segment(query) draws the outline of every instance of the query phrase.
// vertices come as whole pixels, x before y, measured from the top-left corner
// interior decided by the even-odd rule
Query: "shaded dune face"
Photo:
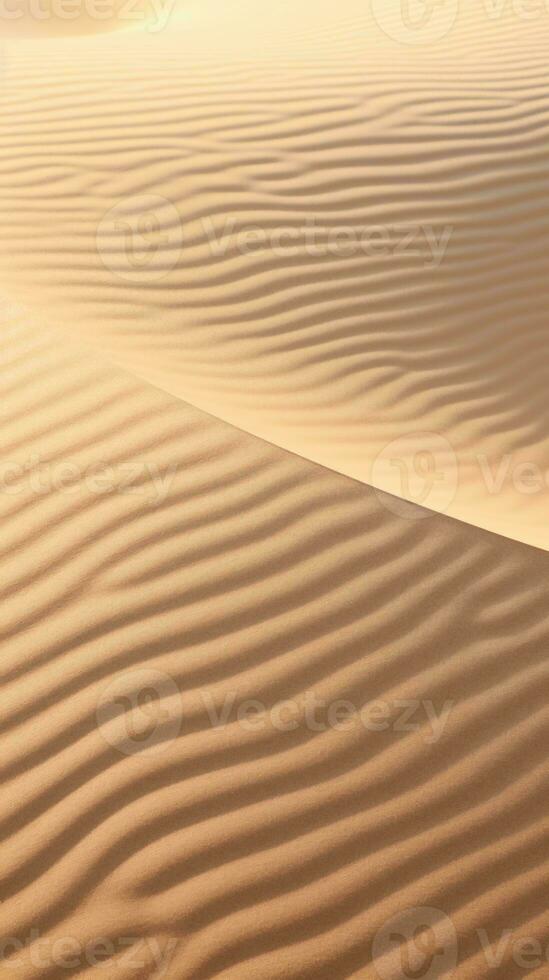
[[[434,514],[420,522],[399,517],[374,492],[227,426],[52,337],[11,313],[0,371],[2,456],[23,468],[0,499],[2,523],[2,796],[0,800],[2,933],[20,943],[4,967],[27,980],[97,975],[84,948],[102,936],[112,978],[154,977],[158,957],[172,980],[277,978],[400,977],[395,964],[381,967],[389,936],[420,928],[427,907],[428,950],[442,948],[460,980],[517,980],[525,975],[513,953],[520,940],[549,943],[547,837],[548,555]],[[325,706],[345,702],[367,712],[368,723],[329,724]],[[246,724],[237,710],[252,698],[265,706],[265,725]],[[124,492],[122,475],[133,466],[134,492]],[[403,952],[419,971],[418,950],[412,942]],[[307,716],[304,704],[313,697],[324,707]]]

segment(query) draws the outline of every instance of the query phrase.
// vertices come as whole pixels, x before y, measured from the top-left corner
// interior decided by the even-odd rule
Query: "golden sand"
[[[2,677],[0,979],[53,980],[70,976],[182,980],[436,980],[545,980],[549,975],[548,737],[549,415],[547,337],[548,11],[511,4],[445,0],[428,24],[400,17],[393,0],[191,1],[174,6],[164,24],[150,7],[144,22],[71,20],[23,18],[7,23],[2,47],[0,177],[0,461]]]

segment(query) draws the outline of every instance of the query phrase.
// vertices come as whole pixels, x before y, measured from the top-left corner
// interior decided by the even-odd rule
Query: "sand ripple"
[[[396,516],[373,491],[250,437],[66,346],[34,327],[11,329],[2,365],[3,459],[35,461],[14,492],[0,494],[4,531],[2,546],[3,718],[1,833],[6,842],[1,877],[4,934],[32,942],[18,957],[17,976],[46,979],[100,973],[79,956],[71,968],[58,966],[60,938],[83,944],[103,935],[115,951],[109,977],[154,976],[154,950],[162,950],[170,977],[379,977],[371,962],[376,934],[396,914],[428,905],[448,917],[459,934],[459,978],[523,976],[507,946],[498,971],[487,963],[477,931],[484,929],[494,945],[506,929],[547,943],[547,733],[547,555],[438,515],[419,521]],[[304,705],[310,697],[328,706],[342,700],[391,722],[377,731],[355,720],[345,729],[327,723],[326,708],[307,718]],[[133,739],[151,721],[145,704],[131,698],[151,685],[155,694],[151,751]],[[102,712],[113,683],[129,693],[125,714],[111,723]],[[252,698],[264,706],[263,726],[245,725],[236,710]],[[52,472],[69,461],[80,476],[60,488],[48,486]],[[272,710],[290,700],[290,714],[299,724],[281,731]],[[142,972],[125,962],[119,944],[131,937]],[[111,490],[88,483],[98,469],[111,468]],[[138,474],[131,494],[115,478],[129,465]],[[154,494],[149,473],[170,476],[164,498]],[[29,487],[30,471],[39,472],[44,491]],[[229,711],[220,727],[213,726],[211,711]],[[403,705],[415,705],[410,725],[403,724]]]

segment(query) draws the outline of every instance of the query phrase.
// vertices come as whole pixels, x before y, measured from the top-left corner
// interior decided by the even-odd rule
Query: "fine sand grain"
[[[0,462],[1,754],[0,979],[171,980],[516,980],[549,978],[549,615],[549,454],[547,221],[549,101],[547,78],[549,13],[527,16],[515,5],[462,1],[440,37],[409,45],[392,4],[351,0],[191,0],[175,5],[165,26],[106,24],[13,23],[3,46],[0,88]]]
[[[549,192],[547,66],[549,11],[525,17],[517,0],[444,0],[458,9],[454,25],[437,42],[409,45],[394,41],[386,12],[395,0],[299,0],[200,0],[175,7],[163,31],[155,24],[95,37],[7,42],[0,108],[3,129],[0,257],[5,288],[56,328],[60,327],[164,389],[275,444],[361,480],[475,524],[535,545],[549,547],[549,376],[546,320],[549,300],[545,203]],[[448,479],[415,494],[391,459],[401,459],[407,467],[424,451]],[[152,270],[145,264],[152,244],[158,249]],[[453,466],[460,476],[454,493]]]
[[[170,957],[167,976],[175,978],[379,977],[372,963],[375,935],[391,917],[428,906],[448,917],[459,938],[459,979],[523,977],[504,935],[549,942],[547,841],[549,694],[547,596],[548,554],[438,515],[416,521],[397,516],[374,491],[255,439],[24,325],[11,329],[2,364],[3,458],[33,462],[45,489],[36,492],[26,471],[0,499],[2,511],[2,730],[2,932],[30,944],[7,975],[44,980],[76,975],[104,975],[80,958],[74,968],[56,966],[60,939],[85,943],[104,936],[116,951],[108,977],[156,976],[151,960],[157,948]],[[373,711],[373,724],[325,725],[325,708],[312,720],[304,714],[306,697],[331,705],[342,700]],[[166,495],[155,495],[144,477],[125,493],[117,476],[130,466],[143,475],[145,466],[166,480]],[[261,727],[244,724],[236,709],[251,698],[263,704],[268,721]],[[130,698],[125,728],[105,714],[104,705],[119,692]],[[121,958],[120,944],[130,937],[148,966],[141,972]],[[271,710],[290,699],[295,727],[280,731]],[[99,485],[54,469],[70,460],[78,474],[104,473]],[[481,932],[503,957],[498,970],[486,960]],[[156,741],[142,752],[138,737],[152,721]],[[401,722],[406,704],[417,705],[410,726]],[[152,716],[138,694],[153,688]]]

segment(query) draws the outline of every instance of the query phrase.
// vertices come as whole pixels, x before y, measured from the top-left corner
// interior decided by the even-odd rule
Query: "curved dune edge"
[[[265,444],[163,394],[17,318],[8,309],[0,369],[2,458],[23,466],[15,492],[1,494],[2,688],[3,697],[0,820],[4,845],[1,879],[2,934],[24,944],[12,969],[25,980],[98,975],[85,954],[101,936],[111,952],[109,977],[157,976],[154,957],[169,978],[382,978],[389,967],[378,952],[388,931],[419,923],[417,909],[437,909],[435,941],[455,960],[458,980],[514,980],[524,976],[513,945],[522,939],[549,944],[547,837],[548,665],[547,554],[434,514],[426,521],[400,518],[371,490]],[[377,726],[339,729],[304,713],[311,696],[328,706],[345,699]],[[268,723],[250,730],[233,713],[250,698],[264,704]],[[273,711],[290,700],[298,726],[282,732],[272,721]],[[137,751],[152,722],[157,738],[145,753]],[[229,708],[225,723],[213,728],[210,712]],[[403,706],[417,705],[410,724],[403,723]],[[125,715],[104,708],[121,696]],[[131,699],[153,688],[153,703]]]
[[[103,362],[122,369],[137,381],[179,401],[186,408],[193,408],[208,416],[214,421],[224,423],[273,447],[365,486],[379,494],[389,509],[398,516],[414,520],[424,520],[438,514],[544,551],[549,549],[538,509],[512,512],[518,500],[523,508],[542,485],[543,467],[538,463],[507,452],[489,457],[479,453],[482,458],[479,468],[485,487],[467,508],[456,503],[460,486],[460,465],[451,445],[441,433],[425,430],[410,434],[406,431],[389,442],[396,447],[395,453],[383,451],[387,457],[378,473],[378,479],[367,481],[340,468],[330,459],[317,452],[312,453],[285,433],[273,432],[255,424],[247,417],[232,413],[195,393],[193,401],[187,398],[178,379],[168,378],[165,371],[158,373],[129,356],[122,356],[117,352],[102,349],[88,339],[75,341],[74,332],[48,326],[44,329],[51,335],[68,339],[74,349],[86,357],[99,355]],[[512,485],[515,492],[505,496],[502,509],[490,510],[495,494],[501,497],[505,479],[508,489],[513,479],[519,481]],[[36,316],[16,303],[14,307],[29,322],[36,322]],[[404,482],[391,480],[391,468],[399,476],[404,465]],[[420,469],[415,472],[416,460],[422,464],[425,455],[427,468],[426,475]],[[437,473],[444,474],[440,491],[436,483]],[[483,498],[483,492],[488,494],[488,509]],[[402,493],[409,486],[411,493]],[[433,481],[430,471],[434,465]],[[37,321],[43,324],[44,316]],[[427,504],[421,501],[426,496]]]
[[[518,16],[515,5],[461,2],[455,24],[439,42],[416,47],[395,42],[362,1],[267,5],[241,0],[228,5],[212,0],[176,8],[166,29],[154,35],[146,29],[98,38],[7,43],[2,98],[3,147],[0,252],[3,281],[11,296],[154,384],[241,428],[334,470],[489,530],[547,549],[549,478],[547,222],[540,207],[549,190],[546,76],[548,18]],[[290,256],[263,248],[248,255],[234,239],[255,227],[269,236],[295,230],[314,217],[321,229],[321,245],[336,228],[384,228],[389,234],[388,254],[312,256],[301,241]],[[160,280],[128,268],[128,216],[132,219],[158,220]],[[420,255],[401,252],[403,227],[419,229]],[[232,219],[234,237],[219,255],[211,251]],[[427,252],[429,242],[440,245],[451,230],[443,252]],[[151,205],[151,194],[168,203]]]
[[[224,410],[218,405],[216,413],[208,400],[203,407],[201,398],[191,401],[182,395],[179,383],[166,382],[165,372],[158,376],[149,369],[130,367],[132,359],[100,351],[95,344],[74,342],[74,334],[47,326],[50,335],[69,339],[73,348],[86,356],[100,355],[101,362],[121,369],[137,381],[180,402],[184,408],[194,409],[211,418],[297,458],[364,486],[376,493],[388,508],[398,516],[413,520],[426,520],[435,515],[447,516],[453,520],[547,552],[549,547],[539,523],[539,515],[526,513],[525,517],[534,518],[525,526],[522,522],[517,526],[517,515],[482,510],[482,500],[475,499],[474,507],[466,509],[454,505],[458,484],[459,469],[451,452],[447,453],[447,446],[439,442],[440,434],[427,431],[404,435],[394,440],[398,448],[397,456],[389,456],[377,482],[367,481],[338,468],[333,462],[308,452],[298,442],[295,449],[291,438],[264,430],[237,414],[234,421],[230,413],[218,414]],[[522,473],[520,495],[530,497],[534,479],[537,488],[536,474],[544,472],[539,464],[526,461],[521,463],[506,453],[483,461],[481,470],[490,499],[503,477],[507,480],[514,471]],[[403,463],[407,474],[405,486],[412,484],[410,494],[403,494],[403,482],[392,483],[390,469],[397,462]],[[450,473],[450,481],[443,481],[440,505],[438,501],[436,481],[432,484],[429,471],[433,461],[438,471]],[[421,459],[427,455],[427,474],[425,479],[422,472],[414,479],[415,457]],[[426,497],[430,506],[418,502],[424,495],[425,483],[428,491]],[[25,311],[26,320],[34,320],[29,311]]]

